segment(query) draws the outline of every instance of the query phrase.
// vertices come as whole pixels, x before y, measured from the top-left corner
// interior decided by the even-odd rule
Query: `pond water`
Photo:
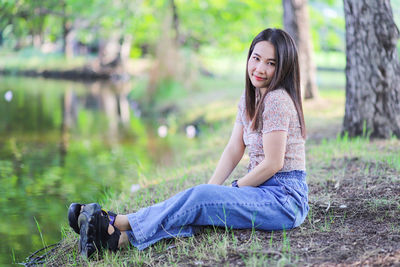
[[[117,194],[119,190],[138,182],[139,173],[171,160],[173,152],[167,138],[162,139],[157,137],[156,122],[145,122],[140,118],[136,103],[130,98],[133,84],[120,84],[94,83],[88,84],[40,79],[0,76],[0,208],[3,218],[0,222],[0,265],[23,261],[28,255],[44,246],[58,242],[62,238],[61,231],[62,226],[67,226],[66,213],[70,202],[88,202],[101,201],[107,193]]]

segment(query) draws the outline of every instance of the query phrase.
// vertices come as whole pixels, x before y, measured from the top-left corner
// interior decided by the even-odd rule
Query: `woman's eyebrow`
[[[255,52],[254,51],[254,55],[259,56],[257,57],[264,58],[262,56]],[[272,61],[276,61],[276,59],[274,58],[269,58],[266,60]]]

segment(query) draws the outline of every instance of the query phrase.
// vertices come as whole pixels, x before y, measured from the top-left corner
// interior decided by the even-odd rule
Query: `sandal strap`
[[[106,242],[106,246],[109,250],[114,251],[114,252],[118,250],[118,246],[119,240],[121,234],[120,230],[116,227],[114,225],[114,232],[110,235],[109,235],[107,240]]]
[[[109,220],[109,225],[110,223],[113,227],[114,225],[117,214],[111,211],[107,211],[103,209],[102,210],[103,214],[107,216]]]
[[[107,248],[112,251],[116,251],[118,248],[119,239],[121,234],[120,230],[115,226],[113,225],[115,221],[116,214],[112,212],[108,212],[104,210],[102,210],[102,215],[99,219],[101,220],[100,226],[101,236],[101,245],[103,248]],[[110,235],[108,232],[108,228],[110,224],[114,228],[114,232]],[[113,219],[112,221],[110,220]]]

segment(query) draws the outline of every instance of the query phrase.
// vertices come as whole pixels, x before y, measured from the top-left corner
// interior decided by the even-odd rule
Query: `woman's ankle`
[[[124,231],[131,230],[131,225],[130,227],[129,221],[127,217],[127,215],[117,215],[115,219],[114,224],[119,230]]]

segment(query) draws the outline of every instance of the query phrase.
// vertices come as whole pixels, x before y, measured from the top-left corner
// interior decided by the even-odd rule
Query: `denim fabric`
[[[253,228],[264,230],[276,230],[289,229],[299,226],[304,220],[308,212],[308,189],[305,179],[307,174],[303,171],[278,172],[259,187],[239,187],[241,188],[204,184],[190,188],[164,201],[127,215],[132,230],[126,232],[131,244],[140,250],[144,249],[158,241],[165,238],[192,236],[200,226],[208,225],[238,229]]]

